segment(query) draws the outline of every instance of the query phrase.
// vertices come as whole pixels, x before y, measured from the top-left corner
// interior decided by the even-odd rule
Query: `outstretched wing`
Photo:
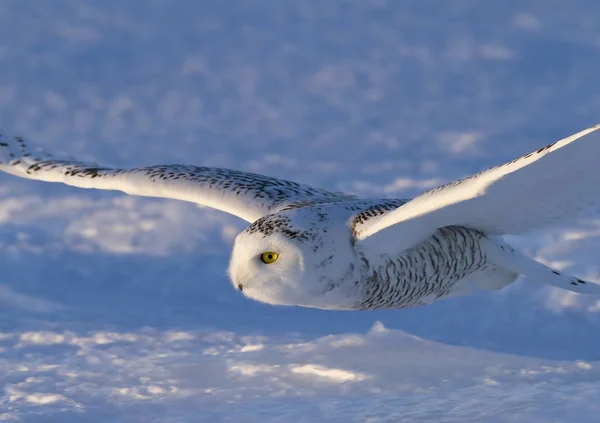
[[[477,229],[491,235],[518,234],[549,225],[561,219],[575,216],[583,212],[594,210],[600,206],[600,126],[599,124],[508,163],[482,172],[473,176],[447,184],[420,195],[403,206],[367,219],[357,216],[352,223],[355,236],[359,239],[365,239],[385,229],[385,236],[417,242],[428,236],[440,227],[455,225]]]
[[[0,136],[0,170],[20,177],[50,182],[58,182],[82,188],[92,188],[104,190],[119,190],[131,195],[177,199],[196,203],[224,211],[251,222],[288,204],[297,202],[314,200],[323,201],[352,198],[352,196],[332,192],[289,181],[277,179],[261,175],[226,169],[185,165],[163,165],[132,169],[119,169],[63,158],[55,157],[40,150],[32,150],[23,138]]]

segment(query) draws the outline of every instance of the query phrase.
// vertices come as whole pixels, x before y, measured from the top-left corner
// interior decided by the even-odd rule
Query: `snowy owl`
[[[523,233],[593,209],[600,203],[600,124],[510,162],[431,190],[413,199],[364,199],[288,181],[235,170],[185,165],[162,165],[133,169],[120,169],[56,157],[32,148],[20,137],[0,137],[0,170],[24,178],[63,183],[77,187],[121,191],[132,195],[169,198],[193,202],[230,213],[250,223],[235,239],[228,272],[234,287],[250,298],[269,304],[352,310],[412,307],[428,304],[438,299],[467,293],[474,286],[494,290],[503,288],[523,275],[533,280],[579,293],[600,294],[600,286],[548,267],[515,250],[503,241],[502,235]]]

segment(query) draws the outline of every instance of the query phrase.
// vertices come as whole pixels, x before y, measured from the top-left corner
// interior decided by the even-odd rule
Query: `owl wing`
[[[398,208],[366,217],[359,214],[350,222],[356,239],[364,240],[377,234],[377,239],[389,237],[391,241],[412,244],[419,242],[429,236],[439,227],[455,225],[477,229],[491,235],[518,234],[550,225],[561,219],[575,216],[583,212],[592,211],[600,206],[600,125],[596,125],[503,165],[495,167],[472,176],[438,187],[415,198]]]
[[[183,165],[161,165],[130,169],[121,169],[82,162],[68,158],[55,157],[40,150],[33,150],[23,138],[0,136],[0,170],[10,174],[25,178],[50,182],[58,182],[82,188],[90,188],[122,191],[130,195],[167,198],[187,201],[214,208],[234,215],[251,222],[288,204],[305,201],[324,201],[344,199],[354,197],[315,188],[293,182],[240,171],[218,168]]]

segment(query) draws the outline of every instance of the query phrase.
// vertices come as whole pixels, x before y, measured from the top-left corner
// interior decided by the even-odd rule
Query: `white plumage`
[[[574,292],[600,294],[600,286],[549,268],[513,249],[502,240],[501,235],[524,233],[597,208],[600,203],[600,124],[508,163],[436,188],[413,199],[362,199],[297,183],[234,170],[182,165],[164,165],[125,170],[58,158],[38,150],[32,150],[22,138],[1,136],[0,141],[0,170],[21,177],[88,188],[122,191],[132,195],[180,199],[223,210],[252,223],[236,237],[229,268],[231,282],[248,297],[271,304],[292,305],[330,309],[364,309],[408,307],[427,304],[437,299],[467,293],[473,283],[487,289],[500,289],[514,281],[520,275]]]

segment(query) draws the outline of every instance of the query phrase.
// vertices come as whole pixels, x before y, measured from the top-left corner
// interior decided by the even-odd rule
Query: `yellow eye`
[[[278,259],[278,253],[272,252],[263,252],[260,257],[262,261],[266,264],[270,264],[274,262]]]

